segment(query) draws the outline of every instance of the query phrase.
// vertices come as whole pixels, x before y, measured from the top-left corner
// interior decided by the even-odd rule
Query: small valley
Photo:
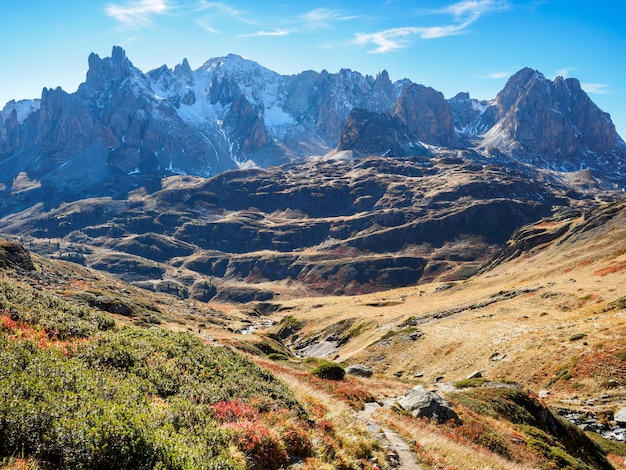
[[[142,73],[117,45],[109,58],[90,54],[86,78],[75,93],[45,88],[39,100],[9,102],[0,113],[0,468],[9,470],[75,468],[318,470],[481,469],[626,469],[626,172],[626,146],[609,117],[594,104],[575,78],[549,78],[528,67],[515,72],[493,100],[479,101],[462,92],[448,99],[434,89],[405,79],[393,81],[385,70],[374,77],[349,70],[281,75],[237,55],[213,58],[194,71],[187,62]]]

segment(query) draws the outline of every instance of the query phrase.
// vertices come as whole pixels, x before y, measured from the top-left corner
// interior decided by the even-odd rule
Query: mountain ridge
[[[350,115],[356,108],[379,114],[389,113],[394,119],[384,125],[381,132],[394,135],[409,154],[425,144],[460,149],[475,149],[487,156],[505,155],[510,160],[559,171],[591,169],[596,177],[622,187],[626,181],[623,165],[626,146],[616,132],[608,114],[599,110],[582,90],[577,80],[558,78],[551,82],[536,70],[526,68],[513,75],[498,96],[489,102],[475,100],[462,93],[447,100],[438,90],[403,79],[393,82],[384,70],[375,77],[346,69],[336,73],[307,71],[294,75],[282,75],[234,54],[208,60],[194,72],[186,59],[172,69],[163,66],[145,73],[134,67],[123,49],[115,45],[110,58],[89,55],[86,79],[73,94],[59,89],[44,89],[40,101],[9,102],[0,115],[0,190],[4,197],[0,213],[17,212],[45,198],[53,204],[93,196],[120,195],[163,177],[178,174],[210,176],[243,166],[273,166],[348,148],[340,144]],[[38,184],[15,197],[14,182],[25,178]],[[372,155],[388,154],[385,141],[366,149]],[[84,162],[92,168],[90,175],[85,175]],[[541,124],[550,121],[549,133]]]

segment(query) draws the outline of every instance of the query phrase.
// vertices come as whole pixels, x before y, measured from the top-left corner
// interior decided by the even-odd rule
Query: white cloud
[[[378,46],[378,47],[368,52],[371,53],[383,53],[406,47],[404,40],[405,39],[410,36],[418,33],[419,28],[408,27],[404,28],[398,28],[390,29],[374,33],[357,33],[355,36],[355,42],[358,44],[372,44]]]
[[[560,76],[564,78],[568,78],[569,74],[574,69],[570,67],[565,67],[567,68],[563,68],[556,71],[556,75],[557,77]]]
[[[227,4],[220,2],[210,2],[201,0],[198,5],[195,9],[195,12],[206,11],[211,11],[215,14],[220,14],[238,19],[243,18],[243,13]]]
[[[432,13],[437,13],[452,14],[456,21],[473,21],[484,14],[492,12],[504,11],[510,8],[508,1],[504,0],[464,0],[436,10],[432,10]]]
[[[239,35],[238,37],[244,38],[245,37],[271,37],[284,36],[288,35],[292,32],[288,30],[279,30],[278,29],[271,31],[265,31],[263,30],[252,33]]]
[[[372,53],[384,53],[407,47],[407,40],[410,36],[417,35],[423,39],[434,39],[462,33],[466,25],[451,25],[442,27],[408,27],[394,28],[373,33],[356,33],[354,42],[357,44],[371,44],[379,46],[368,52]]]
[[[610,85],[602,83],[581,83],[581,87],[585,92],[593,94],[599,94],[604,95],[610,93]]]
[[[407,47],[410,36],[416,35],[423,39],[436,39],[456,35],[465,34],[468,27],[476,21],[484,14],[491,12],[503,11],[509,8],[508,2],[504,0],[464,0],[439,9],[426,11],[427,14],[448,14],[453,16],[454,22],[448,25],[427,27],[420,27],[412,26],[389,29],[373,33],[356,33],[354,42],[358,44],[370,44],[378,46],[369,53],[383,53]]]
[[[196,21],[199,26],[206,31],[213,34],[219,34],[223,32],[212,25],[223,24],[228,20],[233,20],[247,24],[255,25],[257,22],[249,19],[246,12],[237,9],[225,3],[219,2],[210,2],[205,0],[201,0],[191,9],[183,13],[190,13],[196,16],[201,15]]]
[[[169,5],[167,0],[140,0],[138,1],[130,1],[123,4],[108,4],[105,8],[106,14],[120,22],[125,28],[132,29],[140,29],[152,26],[152,17],[155,15],[164,15],[173,8]]]
[[[322,8],[318,8],[300,16],[299,19],[303,21],[308,28],[315,29],[330,28],[335,21],[346,21],[358,18],[358,16],[352,16],[344,15],[341,11]]]
[[[486,77],[490,79],[498,80],[509,77],[512,74],[508,72],[491,72],[493,73],[489,73]]]
[[[203,29],[209,33],[218,34],[221,32],[219,31],[208,24],[203,20],[198,20],[196,23]]]

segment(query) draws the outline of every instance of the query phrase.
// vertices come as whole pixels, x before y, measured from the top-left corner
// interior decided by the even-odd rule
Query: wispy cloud
[[[245,18],[245,14],[244,12],[233,7],[228,4],[220,2],[210,2],[201,0],[193,11],[198,12],[209,12],[212,14],[221,15],[230,17],[246,22],[252,22]]]
[[[370,53],[384,53],[407,47],[411,36],[417,36],[422,39],[435,39],[467,33],[467,28],[485,14],[507,10],[510,6],[506,0],[464,0],[445,7],[422,12],[426,14],[445,14],[453,16],[453,22],[447,25],[426,27],[411,26],[398,28],[394,28],[372,33],[356,33],[354,42],[361,45],[372,44],[376,46]]]
[[[588,93],[595,94],[599,94],[603,95],[610,94],[610,85],[602,83],[581,83],[581,88]]]
[[[378,47],[369,51],[369,53],[384,53],[407,47],[409,37],[416,35],[423,39],[431,39],[444,37],[457,34],[462,34],[465,25],[450,25],[442,27],[408,27],[394,28],[374,33],[356,33],[354,42],[358,44],[372,44]]]
[[[354,42],[363,45],[370,43],[378,47],[369,51],[369,53],[384,53],[403,48],[408,47],[408,39],[412,36],[416,35],[423,39],[433,39],[446,37],[454,35],[463,34],[467,24],[463,23],[458,25],[454,25],[430,27],[408,27],[394,28],[374,33],[356,33]]]
[[[507,0],[464,0],[439,9],[431,10],[431,13],[435,13],[450,14],[454,16],[455,21],[464,22],[469,20],[473,21],[484,14],[508,10],[510,6]]]
[[[106,14],[119,22],[125,29],[140,29],[152,26],[152,19],[154,15],[161,15],[165,14],[173,8],[166,0],[139,0],[137,1],[129,1],[123,4],[110,4],[106,5],[105,10]]]
[[[215,16],[228,17],[243,23],[252,24],[257,24],[257,21],[250,19],[249,13],[231,6],[226,3],[218,2],[209,2],[201,0],[195,10],[196,13],[204,11],[207,16]]]
[[[565,67],[567,68],[563,68],[556,71],[556,76],[560,76],[564,78],[568,78],[569,75],[574,69],[570,67]]]
[[[311,29],[319,29],[330,28],[336,21],[346,21],[358,18],[358,16],[352,16],[344,14],[342,11],[323,8],[318,8],[299,16],[299,19],[304,22],[305,26]]]
[[[203,20],[197,20],[196,22],[201,28],[210,33],[217,34],[221,32],[208,24]]]
[[[292,32],[289,30],[284,30],[276,29],[271,31],[265,31],[263,30],[252,33],[238,35],[237,37],[243,38],[248,37],[268,37],[287,36]]]
[[[501,71],[495,71],[497,72],[492,72],[488,73],[482,77],[485,78],[495,80],[500,80],[508,77],[511,76],[511,72]]]
[[[217,24],[222,24],[227,20],[234,20],[245,24],[256,25],[257,21],[251,20],[246,12],[233,7],[231,5],[221,2],[211,2],[204,0],[200,0],[191,11],[195,15],[201,14],[202,16],[196,20],[196,24],[206,31],[213,34],[218,34],[222,32],[213,25]]]

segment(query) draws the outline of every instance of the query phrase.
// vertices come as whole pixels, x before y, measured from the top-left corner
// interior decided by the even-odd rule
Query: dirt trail
[[[405,440],[400,437],[397,433],[388,428],[381,425],[373,418],[373,414],[376,410],[381,408],[381,405],[374,403],[366,403],[365,408],[357,413],[357,417],[360,421],[365,423],[367,428],[373,436],[381,442],[382,448],[387,450],[387,460],[390,466],[390,470],[421,470],[422,466],[417,460],[415,455],[410,449]]]

